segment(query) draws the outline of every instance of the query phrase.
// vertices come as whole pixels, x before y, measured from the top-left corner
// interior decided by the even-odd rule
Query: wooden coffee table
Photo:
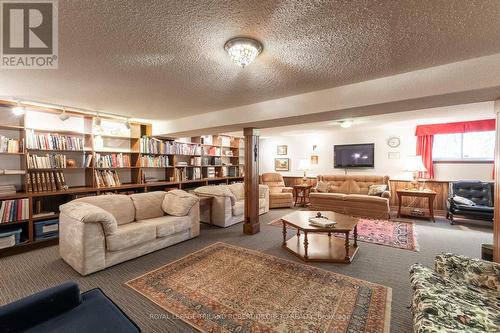
[[[308,221],[309,217],[316,216],[317,211],[297,211],[286,215],[281,218],[283,225],[283,240],[282,247],[306,262],[314,262],[351,263],[358,249],[357,242],[357,227],[358,219],[345,215],[328,211],[321,211],[322,215],[338,223],[332,228],[324,228],[311,226]],[[287,241],[287,225],[297,229],[297,234]],[[337,237],[332,237],[332,233],[341,233],[345,234],[345,241]],[[354,236],[353,244],[350,244],[349,235],[352,232]]]

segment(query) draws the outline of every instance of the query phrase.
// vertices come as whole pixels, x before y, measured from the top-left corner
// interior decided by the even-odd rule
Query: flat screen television
[[[360,144],[338,145],[334,145],[334,168],[374,168],[374,143],[369,143],[367,144]]]

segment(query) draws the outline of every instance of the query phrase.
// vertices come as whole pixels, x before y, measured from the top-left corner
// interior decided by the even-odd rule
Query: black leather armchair
[[[447,203],[448,210],[447,217],[454,225],[454,215],[460,215],[469,218],[493,221],[494,210],[493,189],[493,183],[477,181],[458,181],[449,183],[449,195]],[[459,204],[453,199],[456,195],[470,200],[475,203],[472,205]]]

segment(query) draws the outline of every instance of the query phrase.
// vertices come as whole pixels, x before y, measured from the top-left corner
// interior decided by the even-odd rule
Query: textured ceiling
[[[500,52],[500,0],[471,0],[317,1],[167,1],[162,0],[140,1],[69,1],[59,0],[59,70],[0,70],[0,95],[12,96],[152,119],[172,119],[342,85]],[[232,63],[223,49],[225,41],[236,36],[249,36],[261,40],[265,50],[249,68],[241,69]]]

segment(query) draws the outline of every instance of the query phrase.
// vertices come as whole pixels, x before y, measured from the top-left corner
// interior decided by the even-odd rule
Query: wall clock
[[[400,144],[400,139],[397,137],[390,137],[387,141],[387,145],[392,148],[397,148]]]

